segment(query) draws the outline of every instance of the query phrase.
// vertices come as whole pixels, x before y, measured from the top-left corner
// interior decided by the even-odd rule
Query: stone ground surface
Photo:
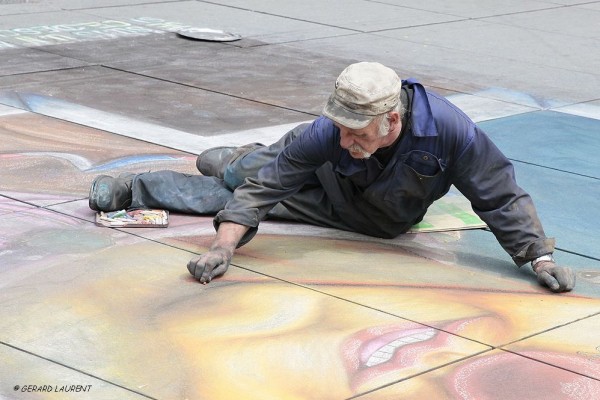
[[[361,0],[304,1],[242,0],[186,1],[134,0],[11,0],[0,2],[0,366],[0,399],[574,399],[600,399],[600,164],[597,156],[600,142],[600,1],[554,0],[465,1]],[[169,228],[117,229],[97,227],[87,201],[89,184],[96,175],[168,169],[195,174],[195,155],[208,147],[274,141],[289,128],[318,116],[338,74],[348,64],[362,60],[379,61],[445,95],[479,123],[515,165],[518,182],[533,196],[547,234],[557,239],[556,259],[576,271],[578,282],[574,292],[556,295],[537,285],[531,269],[515,267],[487,229],[411,233],[390,241],[299,224],[266,221],[254,241],[239,250],[227,275],[205,286],[196,282],[184,268],[190,258],[207,250],[214,233],[211,218],[173,214]],[[222,30],[243,37],[233,42],[192,41],[175,34],[203,28]]]

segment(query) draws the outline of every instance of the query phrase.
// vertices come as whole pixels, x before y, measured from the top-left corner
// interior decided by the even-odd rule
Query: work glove
[[[571,291],[575,285],[575,275],[571,268],[558,266],[552,261],[541,261],[532,266],[537,275],[537,279],[539,283],[550,288],[554,292],[558,292]]]
[[[227,270],[230,264],[232,256],[232,252],[222,248],[215,248],[200,256],[192,258],[188,263],[187,267],[190,273],[203,284],[207,284],[214,278],[223,275]]]

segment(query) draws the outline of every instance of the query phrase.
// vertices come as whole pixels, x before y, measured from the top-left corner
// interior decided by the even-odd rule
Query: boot
[[[252,143],[250,144],[238,147],[228,147],[224,146],[208,149],[202,152],[198,157],[196,163],[197,169],[205,176],[211,176],[223,179],[225,170],[228,165],[237,158],[258,148],[265,146],[260,143]]]
[[[238,147],[228,147],[222,146],[220,147],[211,148],[204,151],[198,156],[196,163],[197,168],[202,175],[216,177],[222,179],[225,168],[229,163],[233,156],[237,148]]]
[[[135,174],[129,173],[119,175],[117,178],[106,175],[101,175],[95,178],[91,185],[89,197],[89,206],[92,210],[108,212],[126,209],[131,205],[132,195],[131,187]]]

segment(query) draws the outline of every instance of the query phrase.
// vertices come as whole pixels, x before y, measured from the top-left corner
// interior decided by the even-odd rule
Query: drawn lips
[[[344,342],[342,349],[344,359],[349,377],[352,390],[356,390],[370,380],[382,375],[416,366],[420,363],[424,355],[433,352],[446,346],[448,340],[451,335],[441,330],[415,323],[408,322],[403,324],[390,326],[369,328],[356,333]],[[469,321],[462,320],[449,323],[443,329],[455,332]]]
[[[360,354],[361,364],[367,367],[372,367],[389,361],[399,348],[408,345],[425,341],[431,339],[435,336],[436,332],[433,328],[422,328],[420,329],[411,329],[404,331],[394,332],[386,334],[371,341],[365,344]]]

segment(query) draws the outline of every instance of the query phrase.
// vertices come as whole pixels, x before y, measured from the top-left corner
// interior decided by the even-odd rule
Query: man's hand
[[[543,285],[549,287],[554,292],[558,292],[571,291],[575,285],[575,275],[571,268],[557,266],[553,261],[539,261],[533,268],[537,275],[538,282]]]
[[[222,222],[219,227],[216,236],[208,252],[198,257],[193,258],[188,264],[187,267],[190,273],[203,284],[207,284],[214,278],[222,275],[227,271],[237,244],[250,227],[231,222]]]
[[[203,284],[207,284],[214,278],[223,275],[227,270],[231,261],[232,255],[233,255],[231,251],[226,249],[217,247],[212,249],[206,253],[189,261],[187,267],[190,273]]]

